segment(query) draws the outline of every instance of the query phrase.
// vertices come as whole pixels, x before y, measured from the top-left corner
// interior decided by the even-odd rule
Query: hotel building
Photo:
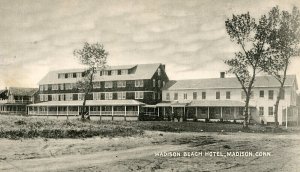
[[[148,104],[152,105],[161,102],[162,96],[162,89],[168,81],[168,78],[165,71],[165,65],[161,64],[140,64],[136,65],[116,66],[107,67],[104,71],[97,70],[94,76],[93,89],[92,93],[88,95],[86,103],[89,109],[89,114],[92,116],[99,116],[100,118],[117,119],[137,119],[138,115],[141,110],[141,106]],[[62,116],[78,116],[82,105],[84,94],[79,92],[79,91],[76,87],[76,82],[80,81],[84,75],[85,69],[74,69],[70,70],[50,71],[39,83],[39,103],[28,105],[28,115]]]
[[[225,74],[222,72],[220,78],[197,79],[185,80],[169,81],[163,89],[162,98],[162,102],[154,106],[156,110],[155,112],[166,117],[172,113],[185,117],[189,120],[201,120],[208,119],[213,121],[226,120],[243,120],[243,110],[245,98],[245,94],[241,88],[240,84],[236,78],[225,78]],[[279,90],[279,83],[273,76],[258,76],[255,81],[253,90],[250,101],[250,107],[251,119],[259,123],[274,123],[274,106]],[[298,108],[296,105],[298,87],[296,77],[295,75],[288,75],[284,87],[284,92],[281,96],[278,115],[279,124],[281,125],[288,121],[288,123],[295,123],[299,122]]]

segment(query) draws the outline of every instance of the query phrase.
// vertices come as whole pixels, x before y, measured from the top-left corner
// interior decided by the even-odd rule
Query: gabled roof
[[[229,88],[227,89],[234,88],[241,88],[241,86],[238,80],[234,77],[229,77],[231,78],[217,78],[199,79],[179,80],[176,81],[174,80],[168,82],[163,89],[164,90],[176,90],[195,89],[212,89]],[[257,76],[254,85],[256,87],[280,87],[280,83],[272,76],[267,75],[269,76]],[[284,87],[293,86],[295,82],[297,85],[296,76],[294,75],[287,75],[287,76]]]
[[[111,70],[130,69],[134,69],[134,71],[132,74],[120,75],[100,76],[97,72],[95,75],[94,81],[107,81],[128,80],[132,80],[147,79],[151,79],[154,74],[159,66],[161,65],[160,63],[157,63],[153,64],[140,64],[134,65],[114,66],[110,66],[105,69],[107,70]],[[47,84],[53,84],[70,83],[74,83],[81,79],[82,78],[76,78],[58,79],[58,74],[61,73],[85,72],[85,69],[70,69],[66,70],[50,71],[39,83],[40,85]]]
[[[9,93],[10,95],[19,96],[31,96],[37,92],[38,90],[38,88],[31,88],[15,87],[10,87],[9,89]]]

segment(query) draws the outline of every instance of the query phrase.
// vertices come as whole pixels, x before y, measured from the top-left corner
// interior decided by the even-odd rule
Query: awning
[[[134,100],[87,100],[86,102],[86,106],[133,106],[144,105],[144,103]],[[27,105],[30,106],[82,106],[83,102],[84,101],[47,101],[49,102],[45,102],[33,104]]]
[[[241,101],[229,100],[199,100],[197,101],[192,101],[189,105],[189,107],[244,107],[245,105],[245,103]],[[254,107],[255,106],[249,105],[250,107]]]

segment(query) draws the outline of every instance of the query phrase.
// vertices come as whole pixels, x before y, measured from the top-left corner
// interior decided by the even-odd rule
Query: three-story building
[[[137,117],[140,110],[140,106],[146,104],[155,104],[161,101],[162,97],[162,87],[169,81],[165,71],[165,65],[161,64],[139,64],[137,65],[115,66],[108,67],[104,70],[97,70],[94,76],[93,89],[92,93],[87,96],[87,104],[91,115],[106,117],[126,117]],[[39,83],[39,89],[40,103],[29,105],[29,115],[65,115],[69,116],[74,115],[78,115],[82,104],[84,94],[80,92],[76,87],[76,83],[84,78],[85,70],[83,69],[74,69],[70,70],[50,71]]]

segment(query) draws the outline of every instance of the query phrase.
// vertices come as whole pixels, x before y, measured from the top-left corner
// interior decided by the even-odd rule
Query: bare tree
[[[276,100],[275,104],[274,117],[275,125],[277,128],[279,124],[278,121],[278,108],[280,100],[284,94],[284,87],[286,79],[287,71],[293,57],[299,56],[300,31],[300,13],[298,8],[294,7],[291,13],[287,11],[280,11],[278,7],[273,7],[270,13],[270,19],[272,26],[270,33],[268,36],[268,43],[270,46],[270,51],[269,56],[263,65],[264,70],[272,75],[280,84],[280,86]]]
[[[81,49],[74,50],[73,54],[78,59],[80,63],[88,67],[87,68],[83,73],[83,77],[82,80],[77,82],[77,87],[80,92],[84,93],[83,102],[82,108],[80,113],[82,119],[85,119],[85,116],[87,116],[87,119],[90,119],[90,113],[89,115],[88,110],[86,107],[86,102],[88,95],[92,92],[93,88],[94,74],[98,71],[102,71],[105,69],[107,61],[108,52],[105,50],[103,45],[99,43],[91,44],[85,42],[83,48]]]
[[[235,75],[241,85],[242,89],[245,94],[245,105],[243,113],[244,117],[243,128],[248,130],[249,119],[250,121],[249,110],[249,103],[254,85],[255,79],[258,73],[262,71],[261,67],[261,63],[263,63],[267,53],[266,36],[270,26],[268,18],[263,14],[257,23],[254,18],[252,18],[249,13],[238,15],[233,15],[232,19],[227,19],[225,22],[226,29],[232,41],[238,44],[240,48],[240,51],[236,53],[234,58],[224,61],[229,67],[227,73],[231,73]]]

